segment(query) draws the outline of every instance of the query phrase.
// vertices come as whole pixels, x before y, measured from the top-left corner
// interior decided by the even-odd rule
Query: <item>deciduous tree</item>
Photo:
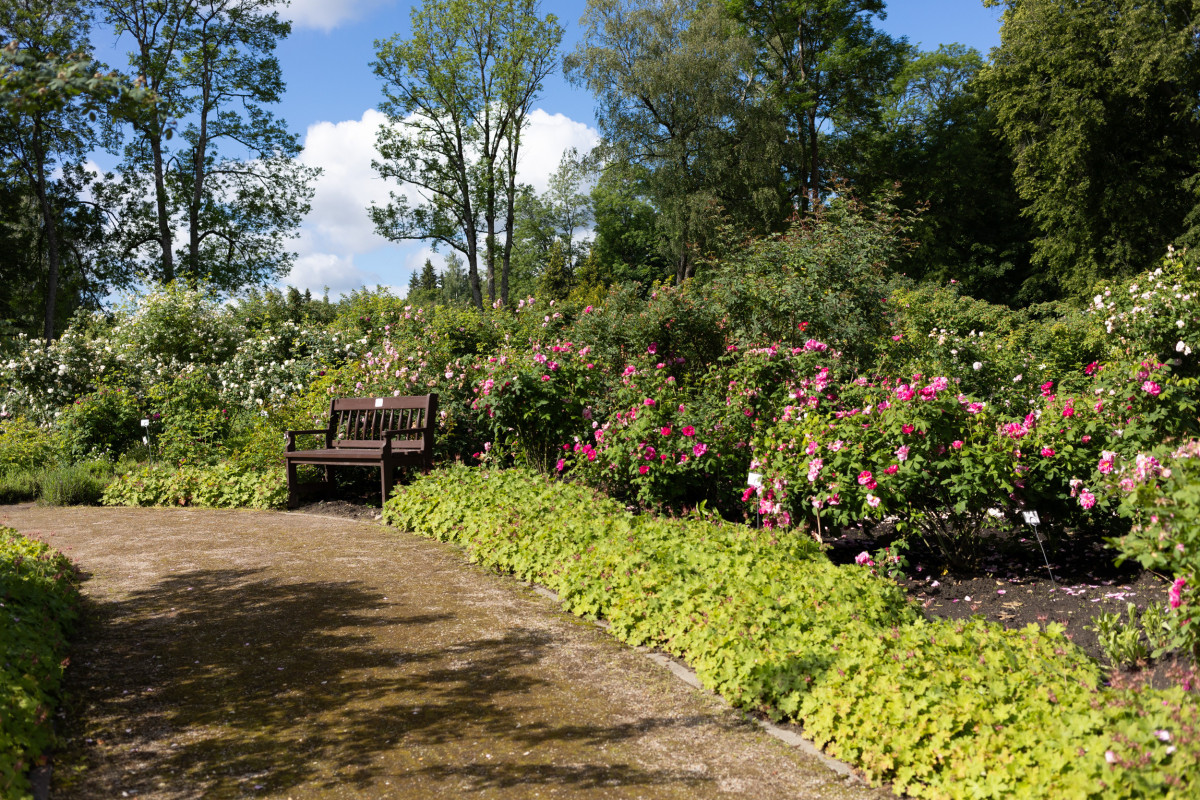
[[[467,0],[428,0],[412,11],[412,33],[406,40],[399,35],[376,42],[377,57],[372,66],[385,85],[382,109],[391,120],[377,135],[378,159],[372,163],[381,176],[405,186],[386,206],[372,206],[369,212],[378,232],[391,240],[425,240],[450,247],[465,256],[474,306],[482,309],[483,291],[480,285],[481,246],[489,302],[507,302],[517,188],[516,171],[528,118],[545,78],[554,68],[562,30],[553,14],[540,18],[536,0],[497,0],[481,4]]]
[[[1200,2],[1196,0],[1161,0],[1152,4],[1129,0],[1005,0],[1001,44],[981,76],[1005,139],[1014,154],[1016,187],[1037,230],[1033,258],[1050,282],[1066,292],[1085,295],[1096,278],[1133,275],[1161,257],[1169,243],[1196,237],[1200,183],[1200,46]]]

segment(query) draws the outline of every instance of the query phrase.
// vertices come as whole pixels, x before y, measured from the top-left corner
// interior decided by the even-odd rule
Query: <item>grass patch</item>
[[[1009,630],[977,618],[967,621],[926,620],[896,584],[853,567],[834,566],[808,537],[704,520],[670,520],[629,514],[613,502],[583,488],[523,472],[453,468],[402,486],[384,508],[389,524],[464,546],[473,560],[555,589],[573,613],[607,618],[612,633],[628,643],[653,645],[687,659],[704,683],[740,707],[799,721],[819,746],[859,767],[873,782],[891,782],[898,792],[931,798],[1088,797],[1194,797],[1200,785],[1200,717],[1195,694],[1181,690],[1117,690],[1102,686],[1099,666],[1067,640],[1060,625]]]

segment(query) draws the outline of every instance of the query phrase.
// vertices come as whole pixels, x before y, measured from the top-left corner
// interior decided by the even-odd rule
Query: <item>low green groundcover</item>
[[[105,490],[101,500],[103,504],[113,506],[193,506],[217,508],[281,508],[286,504],[287,494],[286,476],[282,468],[271,470],[257,470],[226,463],[213,466],[175,466],[166,464],[141,467],[116,477]]]
[[[809,538],[708,520],[636,516],[590,490],[521,471],[491,471],[458,467],[430,475],[400,490],[384,507],[389,524],[464,546],[474,561],[553,588],[573,613],[607,618],[615,635],[629,643],[654,645],[688,660],[704,683],[738,706],[801,722],[807,735],[832,754],[856,765],[874,782],[892,782],[898,792],[929,798],[1072,798],[1195,797],[1200,790],[1200,721],[1195,694],[1181,690],[1118,690],[1102,686],[1099,666],[1066,639],[1060,625],[1008,630],[980,619],[964,622],[925,619],[894,583],[855,568],[832,565]]]
[[[66,664],[67,635],[76,618],[79,600],[75,570],[66,557],[43,543],[25,538],[10,528],[0,527],[0,798],[24,798],[31,794],[27,771],[41,761],[53,743],[52,710]]]

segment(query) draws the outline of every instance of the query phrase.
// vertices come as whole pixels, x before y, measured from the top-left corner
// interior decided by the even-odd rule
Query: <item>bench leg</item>
[[[394,484],[394,476],[395,466],[385,462],[381,466],[381,480],[382,498],[381,505],[387,501],[391,494]]]
[[[298,486],[297,465],[293,462],[289,461],[287,464],[287,485],[288,489],[287,506],[288,509],[293,509],[298,507]]]

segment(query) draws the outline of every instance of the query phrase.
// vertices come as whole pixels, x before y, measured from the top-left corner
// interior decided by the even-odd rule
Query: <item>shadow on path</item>
[[[217,569],[176,574],[115,601],[92,602],[67,680],[75,703],[67,733],[73,743],[65,762],[88,765],[60,775],[54,797],[89,798],[152,795],[159,797],[234,797],[284,793],[294,788],[351,796],[370,787],[372,796],[390,796],[382,788],[430,795],[452,790],[550,785],[587,790],[609,785],[693,787],[706,779],[685,770],[644,768],[605,750],[661,726],[688,727],[710,721],[706,718],[639,719],[631,723],[591,724],[596,714],[572,712],[570,696],[538,675],[551,643],[546,632],[518,627],[480,638],[480,621],[422,611],[419,597],[387,597],[361,581],[280,580],[263,569]]]

